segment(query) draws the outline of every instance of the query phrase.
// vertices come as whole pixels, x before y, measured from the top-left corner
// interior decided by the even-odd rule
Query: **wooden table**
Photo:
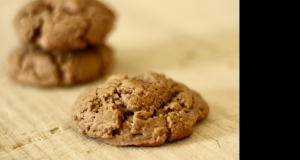
[[[216,160],[234,160],[239,159],[240,152],[239,147],[240,137],[239,90],[239,0],[211,0],[207,1],[185,0],[157,0],[151,1],[129,0],[105,0],[104,3],[114,10],[117,15],[114,29],[107,39],[107,43],[114,48],[116,56],[116,62],[110,74],[115,74],[119,73],[131,76],[147,71],[155,71],[182,83],[199,92],[208,103],[210,107],[210,112],[206,120],[196,124],[193,135],[185,139],[157,147],[116,147],[104,144],[82,135],[72,128],[70,117],[71,108],[77,98],[89,85],[104,82],[109,75],[103,77],[93,82],[72,87],[50,88],[41,88],[22,85],[10,79],[6,71],[6,58],[13,48],[18,46],[19,42],[12,24],[16,12],[30,0],[0,0],[0,53],[2,57],[0,61],[0,160],[17,159],[23,160],[30,159],[72,159],[76,160],[89,159],[168,159],[172,160],[191,159]]]

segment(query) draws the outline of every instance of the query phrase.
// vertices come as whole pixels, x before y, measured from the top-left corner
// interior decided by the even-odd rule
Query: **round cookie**
[[[88,49],[80,51],[66,52],[60,52],[56,51],[52,52],[43,50],[39,48],[32,46],[24,46],[19,48],[15,50],[9,55],[8,60],[8,71],[11,77],[20,82],[26,84],[34,85],[39,86],[55,86],[72,85],[92,80],[106,73],[111,67],[113,63],[114,59],[113,53],[111,49],[107,46],[102,46]]]
[[[186,86],[171,79],[165,77],[165,75],[152,72],[147,72],[131,78],[124,75],[113,75],[103,84],[92,86],[79,96],[74,105],[72,111],[72,121],[75,127],[82,133],[99,140],[105,143],[117,146],[126,146],[130,145],[141,146],[157,146],[169,141],[175,141],[187,137],[193,133],[193,127],[197,121],[204,119],[208,115],[209,109],[207,104],[198,93],[190,89]]]
[[[106,36],[112,28],[115,17],[113,12],[103,4],[96,0],[35,0],[22,8],[15,17],[14,22],[15,27],[20,38],[23,42],[37,45],[47,50],[73,50],[84,49],[90,46],[97,46],[102,44]]]

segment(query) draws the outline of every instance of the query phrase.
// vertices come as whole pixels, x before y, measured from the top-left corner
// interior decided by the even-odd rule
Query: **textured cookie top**
[[[103,84],[97,86],[93,86],[86,90],[77,100],[74,105],[72,112],[72,119],[75,126],[81,133],[86,134],[91,137],[97,138],[106,143],[119,146],[131,145],[144,146],[155,146],[163,144],[166,141],[172,141],[184,138],[192,134],[194,125],[197,121],[205,118],[209,111],[209,107],[199,94],[182,84],[165,77],[165,75],[149,72],[130,78],[125,75],[116,75],[112,76]]]
[[[75,50],[87,48],[89,46],[93,46],[102,44],[108,32],[112,29],[115,16],[113,12],[103,4],[96,0],[35,0],[21,9],[15,18],[14,23],[18,34],[22,41],[30,43],[37,44],[47,50]]]

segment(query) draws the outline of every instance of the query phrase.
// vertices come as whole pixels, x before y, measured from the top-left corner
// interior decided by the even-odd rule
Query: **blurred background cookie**
[[[79,51],[67,51],[69,52],[54,51],[52,52],[44,50],[35,46],[24,46],[19,48],[15,50],[9,55],[8,60],[8,70],[11,77],[16,80],[22,83],[27,84],[38,86],[51,86],[72,85],[89,81],[98,77],[106,73],[111,67],[113,63],[114,56],[112,50],[108,46],[102,45],[102,46],[91,48],[85,50]]]
[[[198,93],[190,89],[183,84],[176,82],[162,74],[158,74],[153,72],[147,72],[131,78],[125,75],[113,75],[103,84],[93,86],[89,88],[78,98],[73,107],[72,114],[72,120],[75,127],[82,133],[111,145],[122,146],[134,145],[139,146],[157,146],[169,141],[175,141],[190,136],[193,132],[193,128],[197,121],[206,118],[209,112],[209,108],[207,104]]]
[[[105,38],[112,28],[115,17],[114,13],[106,6],[97,0],[35,0],[21,9],[15,18],[14,23],[18,35],[23,42],[37,45],[46,50],[75,50],[84,49],[90,46],[97,46],[102,44],[105,40]]]

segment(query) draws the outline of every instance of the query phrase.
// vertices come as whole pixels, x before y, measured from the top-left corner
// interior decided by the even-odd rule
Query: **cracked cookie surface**
[[[126,146],[130,145],[141,146],[157,146],[169,141],[175,141],[190,136],[193,131],[193,127],[197,121],[205,119],[209,112],[209,108],[207,104],[198,93],[190,89],[183,84],[176,82],[162,74],[158,74],[153,72],[146,72],[131,78],[125,75],[113,75],[103,84],[92,86],[79,96],[74,105],[72,111],[72,120],[75,127],[82,133],[108,144],[119,146]]]
[[[84,49],[91,46],[97,46],[103,44],[106,35],[112,30],[115,17],[114,13],[106,6],[97,0],[35,0],[21,9],[15,17],[14,22],[15,27],[20,38],[23,42],[38,45],[47,50],[73,50]]]
[[[62,86],[73,85],[84,82],[89,81],[98,77],[106,73],[110,69],[113,64],[114,59],[113,52],[109,47],[104,45],[97,47],[91,48],[81,51],[58,52],[58,51],[52,52],[43,50],[39,48],[32,46],[23,46],[14,50],[8,57],[8,72],[11,77],[16,80],[22,83],[27,84],[38,86]]]

